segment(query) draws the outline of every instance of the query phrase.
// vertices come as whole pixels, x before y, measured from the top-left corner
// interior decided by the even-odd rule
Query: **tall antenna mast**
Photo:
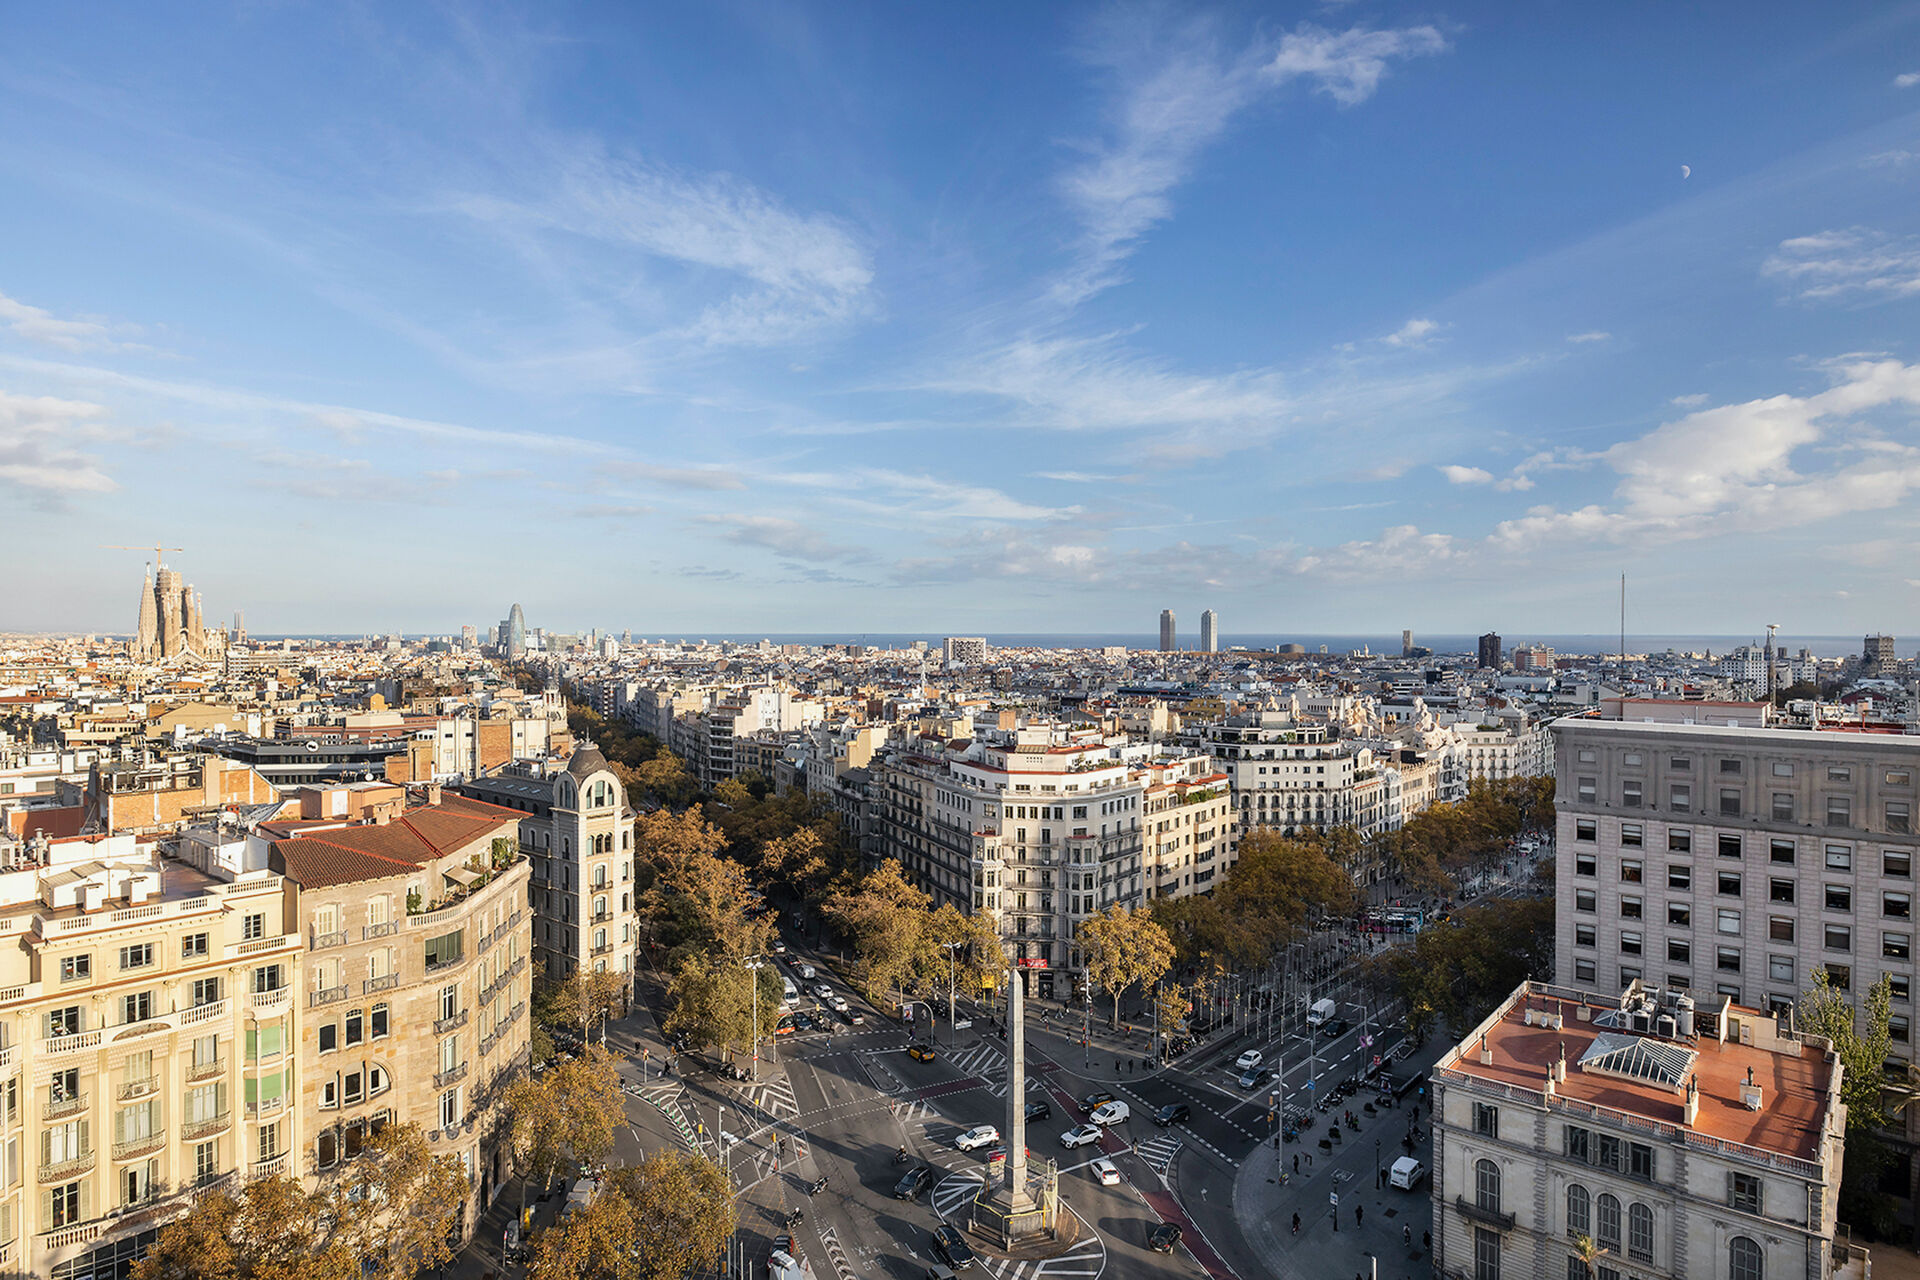
[[[1625,646],[1624,642],[1625,622],[1626,587],[1626,576],[1623,572],[1621,576],[1620,591],[1620,630],[1619,659],[1623,680],[1625,675]]]

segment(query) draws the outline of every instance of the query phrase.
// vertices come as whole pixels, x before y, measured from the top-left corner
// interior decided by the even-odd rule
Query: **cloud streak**
[[[1920,295],[1920,237],[1895,237],[1867,228],[1855,227],[1788,239],[1762,265],[1762,275],[1784,281],[1794,297],[1807,301],[1890,300]]]

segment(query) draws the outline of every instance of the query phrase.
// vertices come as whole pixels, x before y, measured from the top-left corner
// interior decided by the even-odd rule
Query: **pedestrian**
[[[1403,1225],[1403,1240],[1410,1249],[1411,1246],[1411,1230],[1410,1225]]]
[[[1338,1233],[1339,1229],[1338,1224],[1339,1220],[1337,1208],[1330,1213],[1332,1225],[1332,1229],[1334,1233]]]
[[[1431,1251],[1431,1231],[1423,1231],[1423,1249],[1430,1253]]]
[[[1356,1204],[1355,1208],[1356,1224],[1356,1230],[1361,1227],[1363,1220],[1363,1206]]]
[[[1296,1176],[1300,1170],[1300,1156],[1296,1152],[1293,1157],[1293,1172]]]

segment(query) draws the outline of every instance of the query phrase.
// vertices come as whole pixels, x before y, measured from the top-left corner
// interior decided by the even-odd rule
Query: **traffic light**
[[[1271,1125],[1276,1119],[1274,1110],[1269,1109],[1266,1116],[1267,1122]]]

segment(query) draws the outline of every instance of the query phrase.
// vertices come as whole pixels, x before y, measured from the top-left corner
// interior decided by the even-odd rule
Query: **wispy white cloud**
[[[1425,346],[1431,337],[1440,327],[1436,322],[1425,318],[1409,319],[1400,329],[1382,339],[1386,344],[1398,347],[1416,347]]]
[[[736,545],[762,548],[792,559],[823,562],[854,562],[870,559],[872,554],[862,547],[834,542],[817,528],[788,518],[757,514],[715,514],[702,517],[701,523],[718,529],[723,539]]]
[[[0,322],[21,338],[75,352],[132,348],[138,346],[117,340],[114,334],[130,332],[130,326],[112,326],[101,320],[58,317],[43,308],[27,304],[0,292]]]
[[[1495,479],[1490,472],[1482,468],[1453,464],[1448,464],[1436,468],[1452,485],[1478,485],[1490,483]]]
[[[1583,344],[1604,342],[1610,340],[1613,335],[1606,331],[1593,330],[1568,335],[1566,342],[1573,344]]]
[[[1355,27],[1338,33],[1305,24],[1282,38],[1277,47],[1263,43],[1230,50],[1216,23],[1199,21],[1174,24],[1134,13],[1122,17],[1090,51],[1089,60],[1111,72],[1119,83],[1110,139],[1089,147],[1089,158],[1063,174],[1059,187],[1083,227],[1074,266],[1055,280],[1049,292],[1054,300],[1071,306],[1121,281],[1120,264],[1135,251],[1142,237],[1173,214],[1169,193],[1188,177],[1200,152],[1219,137],[1232,117],[1255,100],[1292,81],[1305,81],[1347,107],[1371,97],[1392,61],[1444,51],[1446,40],[1431,26],[1384,30]]]
[[[76,441],[98,437],[97,429],[107,413],[103,405],[46,396],[24,396],[0,390],[0,483],[30,493],[44,505],[75,494],[111,492],[119,487],[94,457],[72,447]]]
[[[1893,82],[1896,87],[1904,89],[1920,86],[1920,71],[1899,74],[1895,77]]]
[[[1670,402],[1677,407],[1693,408],[1707,403],[1710,397],[1707,393],[1691,393],[1672,397]]]
[[[1789,239],[1762,266],[1763,275],[1784,280],[1797,298],[1809,300],[1836,300],[1856,297],[1875,300],[1910,297],[1920,293],[1920,237],[1894,237],[1872,229],[1856,227]]]

